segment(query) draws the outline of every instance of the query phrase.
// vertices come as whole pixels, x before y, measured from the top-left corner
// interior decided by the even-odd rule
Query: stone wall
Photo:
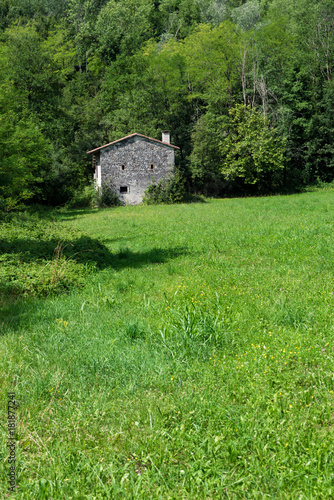
[[[144,192],[148,186],[172,175],[174,166],[174,148],[165,144],[161,144],[137,136],[125,140],[100,150],[101,177],[102,183],[107,182],[112,182],[123,203],[136,204],[141,203]],[[128,192],[122,192],[126,187]]]

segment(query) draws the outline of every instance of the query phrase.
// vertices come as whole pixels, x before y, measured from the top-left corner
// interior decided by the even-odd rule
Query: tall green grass
[[[191,499],[228,498],[317,499],[334,497],[333,474],[333,412],[334,392],[333,353],[334,191],[330,189],[292,196],[251,199],[210,200],[205,204],[145,207],[122,207],[108,210],[67,212],[57,215],[64,231],[79,230],[108,249],[108,261],[88,277],[84,288],[45,298],[31,298],[4,305],[0,321],[1,333],[0,348],[3,416],[1,422],[2,473],[0,490],[4,497],[7,485],[5,392],[14,390],[21,404],[17,411],[18,431],[18,488],[15,498],[50,499],[150,498]]]

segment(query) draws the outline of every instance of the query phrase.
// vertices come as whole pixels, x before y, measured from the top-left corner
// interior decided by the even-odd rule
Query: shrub
[[[98,194],[96,189],[94,185],[90,183],[90,185],[84,187],[80,190],[77,191],[71,199],[71,200],[66,203],[67,208],[91,208],[97,205],[98,198]]]
[[[111,183],[102,183],[102,185],[99,189],[97,194],[97,198],[98,206],[102,207],[106,207],[117,206],[121,205],[121,202],[116,192],[116,190],[113,184]]]
[[[188,201],[188,196],[185,187],[185,182],[180,173],[176,171],[174,176],[169,179],[164,179],[156,184],[151,184],[146,190],[144,195],[143,202],[148,205],[164,203],[169,204],[176,203],[180,203]]]

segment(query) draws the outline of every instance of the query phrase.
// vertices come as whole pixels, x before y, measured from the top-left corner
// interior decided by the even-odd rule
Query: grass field
[[[20,403],[17,413],[17,492],[12,496],[19,499],[327,499],[334,498],[334,373],[333,369],[334,307],[334,190],[330,188],[291,196],[215,200],[202,204],[125,207],[95,211],[71,211],[57,213],[59,231],[81,231],[91,242],[100,241],[105,251],[105,265],[91,269],[83,287],[45,297],[39,295],[4,301],[0,318],[1,408],[1,456],[2,462],[0,496],[4,499],[8,487],[7,436],[7,392],[13,391]]]

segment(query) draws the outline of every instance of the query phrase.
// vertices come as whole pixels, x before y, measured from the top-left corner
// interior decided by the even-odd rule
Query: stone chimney
[[[164,130],[162,132],[162,142],[165,143],[170,144],[170,131]]]

